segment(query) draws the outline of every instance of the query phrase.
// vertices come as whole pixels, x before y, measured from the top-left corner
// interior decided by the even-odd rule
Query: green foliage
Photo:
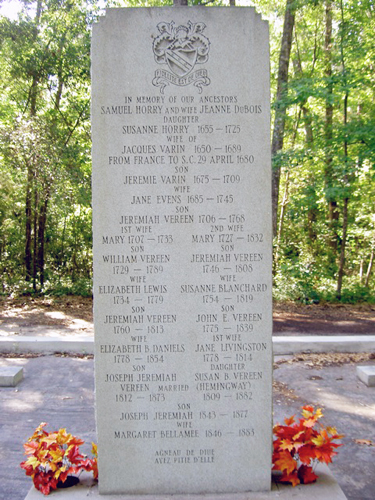
[[[363,303],[375,303],[375,297],[372,289],[361,284],[356,276],[349,277],[339,299],[336,294],[336,280],[325,275],[325,269],[320,269],[316,263],[304,263],[295,258],[285,258],[279,266],[276,274],[274,278],[274,287],[273,291],[274,299],[282,302],[287,301],[293,301],[305,304],[317,304],[323,302],[338,302],[350,304]]]
[[[75,281],[72,280],[70,276],[64,276],[55,281],[52,276],[52,280],[45,283],[44,294],[46,295],[59,296],[72,295],[76,295],[84,297],[92,297],[92,279],[82,277]]]
[[[89,281],[91,277],[91,221],[90,98],[90,26],[100,11],[95,4],[77,0],[49,0],[38,3],[39,9],[30,10],[35,4],[26,3],[17,21],[0,18],[1,47],[0,60],[1,85],[0,90],[0,151],[2,195],[0,206],[0,269],[3,293],[18,292],[43,292],[51,289],[51,283],[56,283],[67,274],[71,282],[66,288],[75,289],[79,280]]]
[[[344,278],[339,300],[347,302],[373,301],[375,283],[372,268],[375,243],[375,48],[374,40],[375,12],[372,1],[343,0],[332,2],[333,32],[328,56],[325,45],[326,3],[313,0],[307,2],[295,1],[296,17],[289,72],[288,94],[280,105],[287,107],[287,115],[283,150],[273,158],[273,166],[281,169],[279,233],[275,236],[274,298],[311,302],[337,300],[337,284],[341,266]],[[92,278],[91,226],[90,59],[90,29],[104,5],[96,0],[58,0],[26,1],[16,22],[0,17],[0,272],[2,279],[1,293],[91,294]],[[271,69],[271,92],[275,95],[285,0],[263,0],[255,3],[257,10],[270,21]],[[173,0],[108,0],[104,6],[172,6]],[[229,5],[229,1],[189,0],[189,4]],[[327,110],[331,105],[332,123],[327,124]],[[340,260],[342,252],[345,258],[343,266]],[[344,224],[345,206],[348,218]]]
[[[374,170],[374,84],[373,59],[375,48],[370,32],[375,29],[375,13],[371,2],[359,3],[353,0],[342,2],[332,2],[333,32],[328,56],[325,44],[325,3],[311,3],[302,5],[297,9],[294,41],[292,49],[288,96],[285,104],[288,110],[287,128],[284,140],[284,150],[273,159],[282,169],[281,187],[279,203],[283,203],[281,231],[277,236],[275,245],[276,261],[274,273],[275,297],[310,302],[325,300],[340,300],[344,302],[371,301],[374,294],[371,261],[375,241]],[[339,273],[343,273],[343,289],[337,292]],[[331,105],[332,123],[327,122],[327,108]],[[330,75],[326,72],[330,64]]]

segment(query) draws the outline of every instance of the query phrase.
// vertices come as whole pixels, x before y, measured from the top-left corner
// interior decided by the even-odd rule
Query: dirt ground
[[[274,335],[299,335],[303,334],[338,335],[354,335],[375,334],[375,305],[367,304],[350,305],[342,304],[326,304],[306,305],[291,303],[274,303]],[[54,326],[69,326],[78,320],[83,320],[89,322],[93,322],[92,307],[92,299],[73,296],[63,296],[65,297],[35,298],[28,297],[14,298],[0,298],[0,326],[11,323],[22,327],[39,325]]]
[[[64,297],[33,298],[29,297],[11,298],[0,298],[0,326],[11,323],[22,327],[42,325],[45,326],[68,327],[75,323],[77,319],[89,322],[93,322],[92,303],[92,299],[76,296],[62,296]]]
[[[275,422],[283,422],[284,417],[298,414],[302,405],[307,403],[323,409],[326,425],[336,425],[339,432],[344,432],[343,447],[331,466],[331,470],[349,500],[373,500],[375,496],[374,475],[373,471],[375,443],[374,424],[374,390],[358,380],[355,367],[360,364],[375,365],[375,353],[334,353],[316,354],[310,353],[291,356],[277,356],[274,363],[273,408]],[[21,444],[41,421],[53,422],[56,427],[67,427],[88,442],[96,441],[94,413],[94,364],[92,355],[68,355],[63,353],[53,356],[46,356],[41,353],[23,354],[0,355],[0,363],[24,366],[26,376],[18,388],[1,388],[0,411],[4,425],[0,427],[0,456],[7,456],[7,460],[0,462],[0,499],[22,500],[30,488],[30,480],[17,465],[22,459]],[[355,333],[375,334],[375,306],[365,305],[305,305],[275,303],[274,308],[274,323],[276,335],[312,333],[329,334]],[[69,296],[58,298],[43,298],[33,299],[29,297],[14,299],[0,298],[0,328],[14,324],[25,328],[45,325],[49,327],[68,327],[74,331],[78,331],[75,325],[83,323],[92,325],[92,299]]]
[[[274,307],[273,322],[275,335],[291,335],[295,334],[342,335],[354,335],[375,334],[375,305],[369,304],[359,304],[355,305],[341,304],[327,304],[305,305],[293,303],[275,303]]]

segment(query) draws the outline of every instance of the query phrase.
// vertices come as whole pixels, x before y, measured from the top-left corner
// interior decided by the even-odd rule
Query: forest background
[[[250,4],[270,22],[271,50],[273,222],[274,236],[274,297],[278,300],[291,300],[312,303],[335,301],[350,303],[375,301],[372,273],[375,248],[375,101],[374,96],[375,66],[375,0],[255,0]],[[112,2],[101,0],[23,0],[16,19],[0,16],[0,271],[2,281],[0,292],[3,296],[27,294],[72,294],[92,296],[90,80],[90,45],[91,27],[105,7],[170,5],[174,0],[133,0]],[[189,4],[229,5],[229,2],[189,0]],[[245,1],[237,0],[236,5],[244,5]]]

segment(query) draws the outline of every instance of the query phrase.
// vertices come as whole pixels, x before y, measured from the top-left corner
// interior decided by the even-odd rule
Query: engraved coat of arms
[[[202,87],[210,84],[206,69],[194,70],[197,64],[202,64],[207,61],[210,48],[210,41],[203,33],[206,26],[204,23],[193,23],[190,21],[185,25],[176,26],[173,21],[170,23],[162,22],[157,25],[160,34],[153,40],[153,52],[157,63],[166,65],[170,71],[164,70],[156,70],[153,85],[160,87],[161,93],[164,93],[164,88],[170,84],[181,86],[192,84],[196,86],[201,93]]]

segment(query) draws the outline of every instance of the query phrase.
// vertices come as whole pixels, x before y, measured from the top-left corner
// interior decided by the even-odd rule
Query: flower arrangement
[[[280,482],[291,483],[293,486],[315,482],[318,477],[314,472],[314,468],[318,462],[330,463],[337,452],[333,450],[342,445],[333,441],[343,438],[333,427],[325,427],[317,421],[324,415],[319,407],[316,411],[313,406],[303,406],[302,411],[302,416],[297,423],[294,416],[284,419],[285,425],[276,425],[273,430],[275,438],[273,445],[273,469],[281,471]],[[68,433],[63,428],[51,434],[44,430],[46,423],[41,423],[32,435],[24,445],[25,451],[29,458],[20,464],[28,476],[32,477],[36,489],[46,495],[58,487],[58,483],[64,483],[71,474],[78,474],[84,470],[93,472],[94,479],[98,479],[97,452],[97,446],[92,442],[92,452],[94,457],[90,459],[80,453],[79,447],[85,442]]]
[[[302,417],[299,422],[295,422],[294,416],[285,419],[285,425],[276,425],[273,431],[276,438],[273,443],[273,470],[281,470],[282,474],[278,481],[290,483],[295,486],[301,483],[304,484],[315,482],[318,477],[314,472],[314,468],[318,462],[330,463],[333,456],[338,453],[333,450],[342,445],[334,442],[344,436],[338,434],[335,428],[322,426],[318,421],[323,415],[321,409],[314,410],[313,406],[304,406],[302,409]],[[318,425],[318,429],[314,428]]]
[[[92,442],[92,451],[94,458],[88,458],[80,453],[79,447],[85,442],[80,439],[67,433],[65,429],[60,429],[56,432],[49,433],[43,429],[47,423],[41,423],[37,428],[33,434],[24,445],[25,453],[29,458],[19,465],[26,471],[26,475],[31,476],[36,489],[47,495],[53,490],[57,488],[58,483],[64,483],[70,475],[79,473],[84,470],[93,472],[94,478],[98,479],[97,456],[97,446]]]

